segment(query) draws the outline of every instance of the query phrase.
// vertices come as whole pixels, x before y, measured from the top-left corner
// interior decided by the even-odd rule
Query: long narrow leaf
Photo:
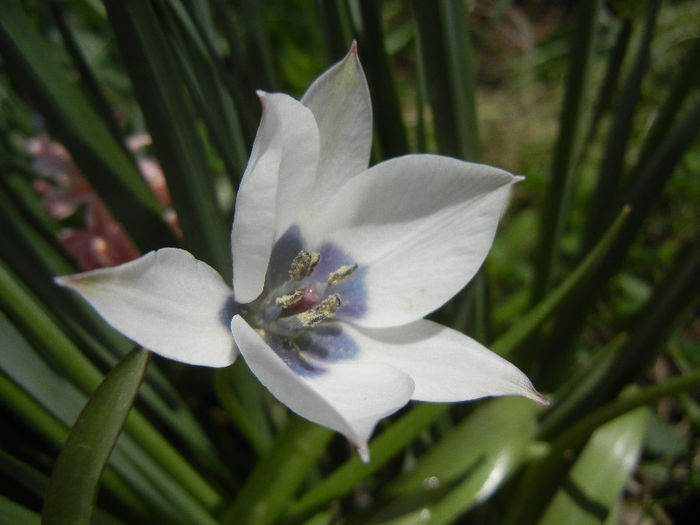
[[[640,407],[654,403],[664,397],[673,395],[700,386],[700,369],[691,373],[673,378],[613,402],[585,416],[561,433],[552,444],[546,456],[532,464],[524,474],[503,522],[505,524],[520,524],[532,522],[543,509],[549,494],[544,485],[545,478],[549,478],[557,469],[568,465],[571,454],[566,452],[576,450],[587,440],[596,429],[620,416]]]
[[[248,148],[244,141],[239,117],[230,94],[222,83],[228,79],[220,77],[223,67],[219,65],[220,58],[210,40],[211,36],[204,26],[209,20],[208,11],[204,9],[206,3],[194,4],[200,6],[197,11],[205,21],[189,16],[179,1],[171,0],[167,5],[170,9],[165,10],[165,18],[174,26],[168,32],[171,44],[190,91],[194,103],[206,124],[211,139],[225,165],[232,186],[237,187],[246,162]]]
[[[361,18],[351,17],[354,25],[354,32],[357,37],[359,54],[370,86],[376,133],[376,141],[379,145],[382,158],[389,158],[406,154],[409,150],[399,102],[384,43],[379,7],[374,0],[348,0],[353,9],[360,14]]]
[[[534,434],[536,406],[522,398],[503,398],[489,401],[454,428],[419,459],[414,469],[391,484],[387,490],[398,495],[400,499],[421,501],[421,495],[432,492],[450,491],[435,504],[424,506],[431,519],[431,523],[452,523],[476,504],[490,497],[523,461]]]
[[[45,351],[67,377],[85,392],[90,392],[99,384],[101,377],[100,373],[61,330],[47,311],[21,285],[0,260],[0,304],[20,324],[25,332],[31,334],[33,341]],[[221,497],[218,493],[139,412],[134,412],[127,422],[127,431],[139,440],[140,445],[196,498],[206,506],[212,508],[219,504]]]
[[[135,242],[144,250],[168,244],[174,244],[174,238],[160,217],[160,206],[131,161],[90,107],[86,100],[52,59],[52,50],[28,22],[14,0],[3,3],[3,15],[0,19],[0,53],[9,74],[42,114],[52,132],[70,151],[76,163],[116,217],[132,234]]]
[[[185,244],[191,252],[214,267],[229,281],[231,275],[228,232],[229,228],[218,206],[211,173],[201,137],[197,131],[197,121],[190,98],[181,79],[181,74],[151,3],[136,0],[118,1],[107,0],[105,4],[137,96],[153,138],[153,144],[163,169],[182,230]]]
[[[628,218],[619,236],[590,280],[588,285],[560,314],[550,339],[553,343],[551,351],[550,369],[554,371],[553,361],[566,352],[578,335],[584,319],[580,312],[589,310],[610,277],[619,271],[637,235],[655,202],[661,194],[664,186],[673,173],[675,168],[700,131],[700,100],[696,100],[676,125],[671,128],[648,162],[635,173],[635,182],[625,198],[631,210]]]
[[[254,523],[258,525],[273,523],[286,509],[291,499],[332,436],[332,431],[294,415],[290,415],[285,428],[277,437],[276,441],[269,453],[259,463],[232,505],[225,513],[222,523],[232,525],[243,523]]]
[[[2,495],[0,495],[0,525],[14,525],[18,524],[29,525],[39,525],[41,521],[41,517],[40,515]]]
[[[435,135],[440,153],[460,157],[466,160],[478,161],[480,157],[475,97],[474,74],[468,34],[467,22],[462,3],[449,0],[441,0],[437,3],[425,0],[415,0],[413,4],[417,32],[418,52],[424,65],[426,78],[421,84],[428,88],[427,94],[433,111]]]
[[[545,198],[541,222],[537,264],[533,292],[533,298],[535,302],[544,296],[553,281],[553,273],[558,257],[561,236],[568,218],[568,213],[575,180],[575,166],[582,137],[584,107],[589,86],[590,67],[595,34],[599,12],[602,4],[601,0],[587,0],[580,3],[576,19],[577,23],[573,36],[564,104],[560,118],[559,133],[550,175],[550,181]]]
[[[641,408],[613,420],[595,431],[570,472],[565,484],[557,493],[549,505],[538,525],[558,525],[562,523],[569,525],[600,524],[606,519],[623,488],[639,456],[646,428],[647,412],[646,408]]]
[[[133,404],[146,369],[150,353],[141,349],[134,349],[111,372],[97,390],[79,417],[54,468],[45,503],[42,522],[46,525],[89,524],[93,513],[100,477]]]
[[[650,61],[651,45],[657,16],[661,0],[652,0],[649,4],[648,13],[641,44],[636,56],[634,65],[625,83],[608,138],[595,189],[589,205],[588,222],[584,236],[582,247],[584,253],[593,245],[611,218],[614,206],[618,203],[627,146],[633,127],[635,111],[640,97],[642,81]]]

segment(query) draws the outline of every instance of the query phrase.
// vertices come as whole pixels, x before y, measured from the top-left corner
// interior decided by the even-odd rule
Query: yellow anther
[[[351,265],[345,265],[330,273],[327,279],[327,285],[334,286],[344,281],[359,267],[356,263]]]
[[[315,306],[304,312],[297,314],[297,317],[303,326],[308,327],[313,327],[325,320],[333,317],[342,304],[339,294],[333,294],[328,297]]]
[[[304,295],[304,291],[298,290],[290,294],[281,296],[275,299],[275,304],[281,308],[284,309],[288,308],[301,300]]]
[[[290,279],[293,281],[300,281],[305,278],[311,276],[320,260],[320,254],[316,253],[312,253],[302,250],[296,255],[291,264],[289,272]]]

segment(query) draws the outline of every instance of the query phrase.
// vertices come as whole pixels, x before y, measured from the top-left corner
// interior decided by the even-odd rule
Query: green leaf
[[[582,137],[584,111],[589,84],[590,67],[599,12],[602,4],[602,0],[590,0],[579,3],[576,19],[577,25],[573,31],[564,103],[561,115],[558,138],[550,174],[550,179],[542,212],[537,264],[533,292],[534,301],[541,299],[549,289],[553,280],[553,270],[558,259],[560,240],[567,221],[574,184],[575,168]]]
[[[73,34],[64,14],[64,8],[59,2],[48,2],[48,6],[56,26],[61,34],[66,50],[70,56],[91,103],[116,141],[120,142],[122,138],[122,133],[120,129],[113,110],[103,92]],[[126,145],[121,146],[126,149]]]
[[[291,499],[324,449],[333,434],[330,430],[291,414],[284,429],[277,437],[275,442],[267,455],[262,458],[238,495],[231,507],[227,509],[222,520],[223,524],[253,523],[263,525],[274,522],[287,508]]]
[[[466,160],[479,161],[480,153],[475,95],[474,75],[466,13],[462,2],[441,0],[437,2],[425,0],[419,0],[414,2],[417,41],[425,78],[421,79],[420,85],[428,88],[427,94],[433,111],[434,123],[434,130],[440,153],[460,157]]]
[[[211,26],[211,15],[206,2],[196,3],[189,6],[194,12],[191,18],[179,0],[170,0],[164,13],[169,26],[174,26],[168,33],[171,39],[171,44],[197,110],[206,124],[208,133],[220,157],[224,163],[232,186],[236,187],[244,170],[247,159],[248,147],[245,143],[238,114],[230,93],[224,83],[233,81],[227,76],[218,53],[212,40],[216,37]]]
[[[613,215],[615,206],[619,206],[621,184],[624,167],[625,154],[633,127],[635,112],[640,97],[642,81],[649,66],[652,40],[657,16],[660,5],[660,0],[649,1],[648,13],[641,44],[636,57],[634,65],[624,85],[605,147],[605,152],[589,207],[588,220],[582,246],[584,253],[593,246]]]
[[[421,432],[449,409],[450,404],[428,403],[420,403],[415,406],[404,416],[393,422],[391,426],[374,439],[370,444],[370,452],[371,460],[369,464],[364,464],[358,457],[353,457],[336,470],[323,481],[319,483],[293,504],[287,513],[287,517],[293,520],[305,515],[334,499],[348,493],[358,482],[379,469],[416,438]]]
[[[431,492],[439,494],[449,487],[453,487],[434,504],[423,505],[424,513],[430,516],[430,524],[450,524],[475,505],[489,498],[521,463],[526,456],[535,428],[536,405],[527,399],[512,397],[491,400],[481,406],[460,424],[451,429],[444,438],[429,449],[418,461],[414,469],[390,484],[386,490],[391,494],[396,494],[401,502],[420,501]]]
[[[545,456],[531,464],[521,477],[504,519],[503,524],[530,524],[544,508],[550,493],[549,486],[552,478],[565,471],[571,452],[581,447],[596,429],[620,416],[645,405],[654,403],[663,397],[677,394],[700,385],[700,369],[691,373],[676,377],[621,398],[579,418],[577,421],[557,435]]]
[[[40,525],[41,517],[33,511],[11,500],[0,494],[0,525],[15,525],[19,524],[26,525]]]
[[[626,199],[630,209],[630,213],[618,236],[588,281],[588,283],[560,313],[550,337],[549,354],[547,361],[549,374],[560,371],[559,358],[574,355],[568,349],[579,332],[586,318],[581,312],[588,312],[601,291],[609,280],[621,267],[639,231],[647,218],[654,203],[660,197],[664,186],[674,172],[674,168],[681,160],[700,130],[700,100],[696,100],[679,121],[670,130],[655,150],[648,163],[635,172],[635,179]]]
[[[414,468],[409,472],[391,482],[385,489],[388,493],[397,496],[403,494],[435,490],[452,485],[466,478],[477,488],[472,497],[484,486],[484,482],[492,475],[494,467],[499,466],[498,474],[501,478],[525,451],[534,433],[537,406],[529,400],[516,397],[505,397],[488,400],[460,423],[452,428],[443,438],[432,446],[417,462]],[[461,451],[456,455],[455,450]]]
[[[600,268],[621,234],[631,210],[627,207],[623,207],[616,220],[596,246],[578,266],[571,272],[565,280],[536,305],[528,311],[508,330],[489,346],[492,350],[501,355],[505,355],[513,351],[516,347],[536,330],[556,309],[560,305],[575,294],[589,282],[591,278]]]
[[[0,400],[4,406],[12,410],[15,414],[30,430],[31,434],[40,438],[49,445],[49,450],[58,449],[68,436],[68,431],[65,425],[52,415],[47,408],[42,406],[21,388],[0,371]],[[116,495],[124,508],[133,509],[142,514],[150,508],[143,503],[141,497],[143,493],[143,485],[139,487],[138,494],[117,477],[111,469],[104,472],[103,481],[106,488]],[[133,474],[129,474],[124,462],[115,460],[115,470],[118,468],[127,473],[126,477],[133,481]],[[19,469],[13,471],[13,476],[18,476]],[[50,375],[47,380],[50,384],[52,379]],[[60,401],[60,398],[55,398],[55,404]],[[53,412],[57,412],[55,406]],[[148,501],[152,505],[152,499]]]
[[[15,321],[51,359],[66,377],[85,392],[89,392],[99,385],[101,374],[58,326],[46,310],[14,277],[0,260],[0,305],[9,312]],[[127,421],[127,433],[138,439],[139,447],[146,451],[148,460],[157,462],[169,475],[159,472],[163,480],[170,476],[175,479],[186,489],[187,499],[194,497],[208,508],[216,507],[220,503],[221,497],[208,481],[204,479],[154,427],[143,415],[135,411]],[[140,449],[132,449],[131,455],[143,453]],[[198,506],[192,502],[192,508]]]
[[[644,170],[671,129],[673,123],[688,97],[694,90],[700,77],[700,68],[696,67],[700,60],[700,36],[694,42],[675,74],[670,86],[666,100],[656,116],[652,125],[644,139],[634,172],[629,179],[634,180],[639,173]]]
[[[133,404],[144,376],[150,355],[148,351],[136,348],[125,357],[109,374],[95,392],[77,420],[54,467],[45,502],[42,518],[43,525],[89,525],[94,508],[101,475]]]
[[[33,103],[46,120],[49,128],[56,138],[67,147],[76,163],[119,222],[123,224],[141,249],[146,250],[175,243],[174,237],[160,217],[161,207],[123,148],[114,139],[103,123],[91,108],[82,94],[69,80],[67,74],[60,70],[53,58],[53,51],[29,23],[15,1],[3,2],[3,15],[0,19],[0,53],[4,60],[4,66],[12,80]]]
[[[375,0],[349,0],[351,12],[359,14],[351,18],[354,32],[357,37],[359,55],[368,80],[374,115],[374,124],[376,132],[376,142],[379,146],[382,158],[391,158],[408,153],[409,149],[402,117],[400,105],[384,43],[384,39],[380,15],[380,8]]]
[[[52,279],[54,275],[73,273],[75,269],[66,262],[55,243],[49,241],[26,220],[16,202],[0,189],[0,221],[4,227],[0,242],[0,288],[4,281],[5,263],[36,295],[37,302],[29,301],[29,297],[16,295],[17,290],[4,292],[13,298],[7,311],[11,311],[27,301],[27,311],[33,316],[44,309],[44,305],[51,305],[53,313],[67,326],[76,343],[86,355],[91,356],[110,368],[131,348],[132,344],[112,328],[83,300],[55,285]],[[140,396],[169,427],[180,436],[204,463],[211,465],[218,462],[214,448],[185,403],[159,370],[153,365],[148,368],[147,377],[140,390]],[[92,391],[100,381],[100,374],[94,373],[93,383],[84,383],[84,392]],[[31,321],[28,333],[38,329],[42,326]],[[64,337],[51,335],[47,340],[61,342]],[[68,368],[72,374],[81,368],[72,365]],[[29,260],[33,261],[31,265],[25,263]]]
[[[608,111],[615,95],[622,69],[622,65],[629,46],[632,33],[632,22],[629,18],[621,21],[621,26],[618,31],[614,45],[607,60],[607,66],[605,76],[599,90],[586,138],[582,147],[582,158],[586,151],[592,143],[604,114]]]
[[[209,167],[202,136],[198,131],[198,120],[190,98],[163,28],[150,2],[128,0],[124,1],[107,0],[105,3],[114,32],[132,80],[132,84],[152,136],[154,148],[161,163],[183,234],[185,246],[196,256],[214,266],[230,283],[231,271],[229,244],[229,226],[217,204],[212,171]]]
[[[225,409],[232,420],[260,457],[273,445],[272,435],[263,405],[263,393],[253,382],[260,384],[241,359],[231,366],[214,371],[214,388],[221,406]]]
[[[636,463],[641,449],[646,428],[647,411],[644,407],[622,416],[602,426],[595,432],[570,471],[564,484],[555,495],[538,525],[558,525],[564,523],[572,525],[592,525],[604,523],[623,488]]]

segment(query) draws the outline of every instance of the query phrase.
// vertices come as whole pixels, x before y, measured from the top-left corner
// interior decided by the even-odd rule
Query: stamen
[[[293,281],[300,281],[305,278],[311,276],[320,260],[320,254],[312,252],[312,253],[302,250],[296,255],[291,264],[289,272],[290,279]]]
[[[322,302],[306,311],[300,313],[296,316],[303,326],[310,328],[315,326],[325,320],[333,317],[342,304],[339,294],[332,294],[322,301]]]
[[[300,301],[304,296],[304,292],[301,290],[297,290],[290,294],[281,296],[275,299],[275,304],[282,309],[286,309]]]
[[[351,265],[345,265],[330,273],[327,279],[327,285],[334,286],[339,284],[349,278],[352,273],[359,267],[356,263]]]

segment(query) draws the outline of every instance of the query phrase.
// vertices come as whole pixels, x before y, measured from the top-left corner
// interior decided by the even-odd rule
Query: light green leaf
[[[647,411],[644,407],[617,418],[596,430],[571,470],[564,484],[555,495],[538,524],[543,525],[558,525],[564,523],[568,525],[592,525],[604,523],[623,488],[626,481],[637,462],[646,429]]]
[[[399,495],[398,501],[406,505],[412,500],[420,505],[432,491],[437,496],[448,487],[453,487],[434,504],[423,504],[419,516],[430,517],[430,524],[450,524],[475,505],[489,498],[524,460],[534,434],[537,405],[527,400],[515,397],[507,397],[488,401],[452,430],[419,459],[415,468],[409,473],[391,484],[388,488],[389,493]]]
[[[430,448],[418,461],[415,467],[410,472],[391,483],[386,490],[391,494],[397,495],[422,491],[432,491],[468,479],[474,490],[472,497],[476,496],[482,489],[492,489],[496,487],[493,478],[497,470],[502,479],[507,470],[523,455],[535,431],[535,417],[537,406],[529,400],[516,397],[505,397],[486,401],[472,414],[449,431],[444,438]],[[485,482],[490,479],[489,487],[485,487]]]

